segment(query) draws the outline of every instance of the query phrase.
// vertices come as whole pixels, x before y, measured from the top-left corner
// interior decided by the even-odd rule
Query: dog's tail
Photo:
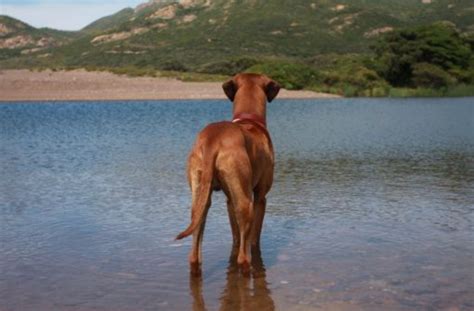
[[[213,179],[216,155],[212,155],[211,157],[204,157],[204,166],[200,177],[198,194],[196,199],[193,203],[192,210],[191,222],[187,228],[176,237],[176,240],[179,240],[188,236],[192,234],[196,228],[200,225],[203,220],[205,214],[207,202],[208,202],[211,192],[212,179]]]

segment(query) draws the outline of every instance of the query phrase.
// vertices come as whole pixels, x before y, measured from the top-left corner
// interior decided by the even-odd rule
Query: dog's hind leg
[[[229,221],[231,228],[233,241],[232,250],[232,256],[237,255],[237,252],[240,244],[239,227],[236,219],[235,210],[231,200],[228,197],[227,202],[227,207],[229,219]]]
[[[255,192],[254,197],[254,221],[252,229],[251,238],[251,247],[254,249],[260,249],[260,239],[262,228],[265,213],[266,205],[266,197]]]
[[[247,196],[237,198],[236,204],[235,202],[237,220],[239,227],[240,239],[239,254],[238,252],[237,262],[241,269],[243,274],[248,274],[250,271],[250,264],[251,260],[250,249],[250,236],[253,219],[253,204],[251,198]]]
[[[259,182],[254,189],[254,195],[253,199],[254,205],[254,221],[252,229],[251,238],[251,244],[252,250],[256,250],[260,248],[260,240],[263,223],[265,214],[266,206],[266,195],[270,190],[273,180],[273,167],[269,170],[265,171],[265,173],[262,177]]]
[[[190,252],[189,259],[191,271],[192,274],[198,276],[201,274],[202,254],[202,243],[204,232],[207,213],[211,204],[211,200],[210,197],[206,205],[206,209],[203,220],[193,234],[192,248]]]
[[[192,248],[189,254],[189,259],[191,274],[198,276],[201,274],[202,254],[202,243],[204,232],[207,213],[210,207],[211,203],[211,198],[210,193],[206,205],[202,221],[194,231],[193,234]],[[190,172],[190,182],[192,194],[192,206],[196,206],[195,205],[200,188],[200,179],[201,175],[200,172]],[[196,211],[192,211],[193,214]]]
[[[237,262],[244,274],[250,273],[250,262],[251,258],[250,251],[250,236],[253,220],[252,188],[251,183],[252,177],[250,161],[246,152],[233,149],[231,153],[223,155],[218,158],[218,167],[226,189],[226,193],[231,202],[229,208],[232,207],[236,222],[238,226],[238,237],[239,241]],[[231,222],[232,230],[236,232],[235,224],[232,225],[232,212],[229,216]]]

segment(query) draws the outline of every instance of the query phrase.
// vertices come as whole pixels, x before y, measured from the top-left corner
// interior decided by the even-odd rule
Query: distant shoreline
[[[97,100],[145,100],[226,99],[221,87],[222,82],[184,82],[173,78],[155,77],[131,77],[105,72],[90,72],[85,70],[61,71],[54,71],[48,70],[39,72],[20,69],[22,70],[0,70],[0,102],[33,101],[67,101],[82,100],[86,101]],[[309,91],[297,91],[281,90],[278,98],[284,99],[337,98],[341,96],[332,94],[320,93]]]

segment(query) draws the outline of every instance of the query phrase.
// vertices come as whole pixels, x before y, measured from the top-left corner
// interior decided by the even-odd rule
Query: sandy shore
[[[224,94],[221,88],[221,83],[215,82],[184,82],[170,78],[128,77],[105,72],[89,72],[82,70],[51,72],[53,71],[33,72],[26,70],[1,70],[0,75],[0,101],[67,100],[131,100],[186,99],[225,99]],[[282,90],[277,98],[324,98],[339,97],[334,95],[307,91],[294,91]]]

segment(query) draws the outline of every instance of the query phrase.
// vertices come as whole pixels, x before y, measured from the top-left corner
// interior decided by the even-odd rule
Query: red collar
[[[236,114],[233,119],[232,122],[249,121],[256,124],[260,127],[266,130],[266,122],[264,118],[255,114],[249,113],[238,113],[240,114]]]
[[[245,121],[247,121],[253,124],[262,131],[263,131],[264,135],[268,138],[270,145],[272,144],[270,136],[268,131],[266,127],[266,122],[264,118],[255,114],[249,113],[239,113],[234,116],[232,122],[235,123],[239,123]]]

